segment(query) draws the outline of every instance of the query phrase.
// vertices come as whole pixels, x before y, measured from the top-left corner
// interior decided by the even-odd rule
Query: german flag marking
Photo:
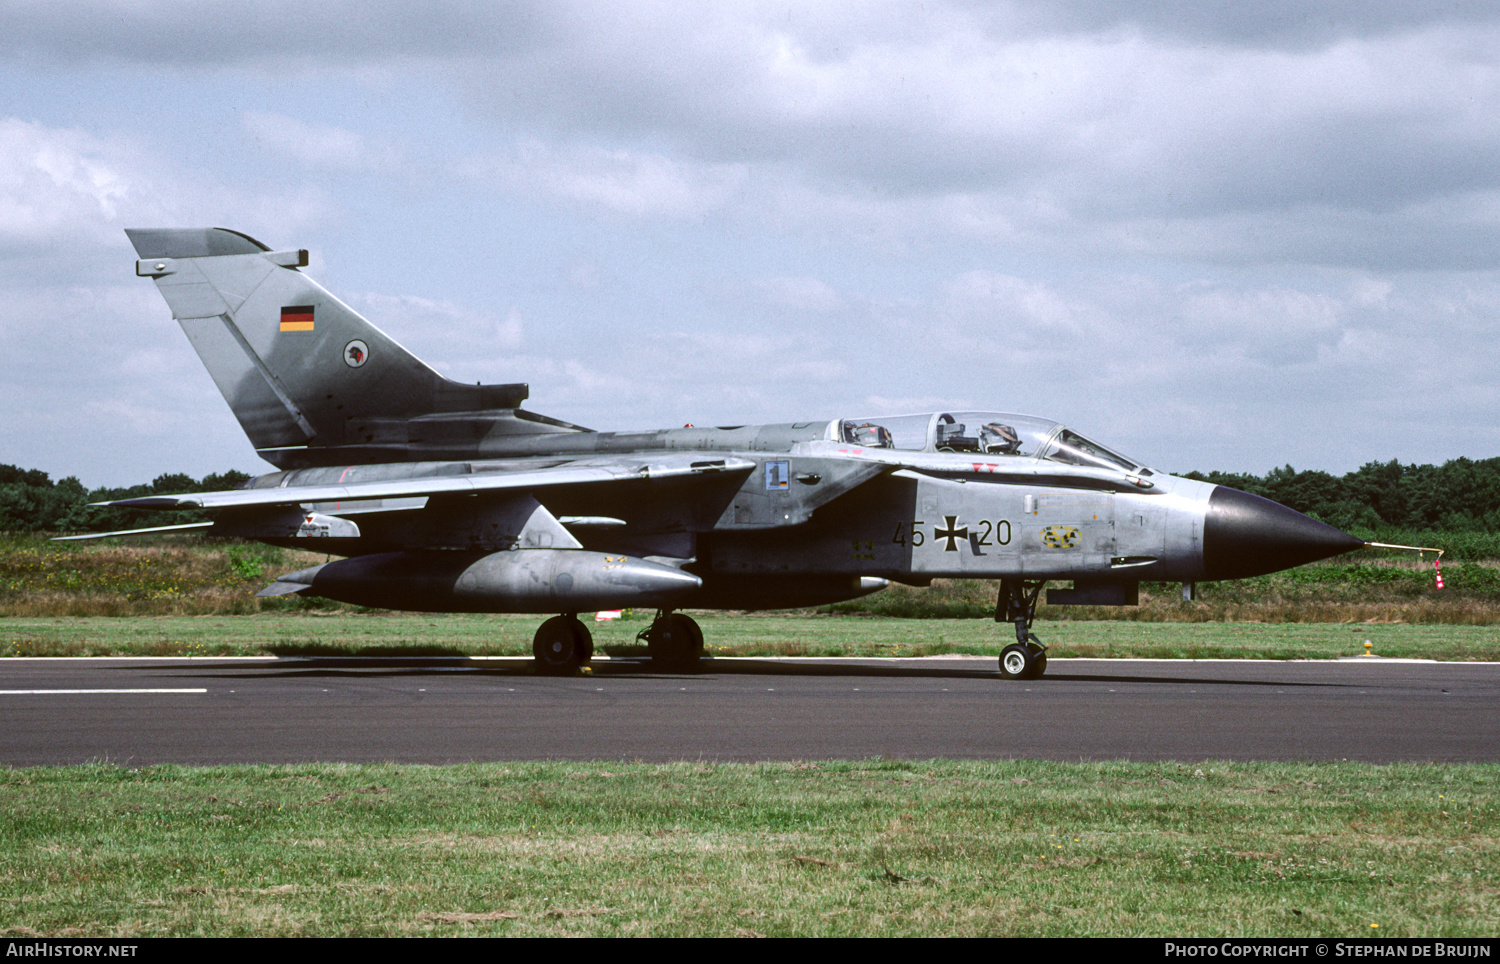
[[[310,332],[314,330],[314,306],[305,305],[303,306],[286,306],[281,309],[280,332],[303,331]]]

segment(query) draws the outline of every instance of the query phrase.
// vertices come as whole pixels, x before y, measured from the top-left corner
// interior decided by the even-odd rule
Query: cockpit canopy
[[[867,447],[914,451],[966,453],[1038,459],[1128,473],[1144,472],[1140,465],[1068,429],[1056,422],[1025,415],[990,412],[963,411],[901,416],[840,419],[830,425],[830,437],[846,443]]]

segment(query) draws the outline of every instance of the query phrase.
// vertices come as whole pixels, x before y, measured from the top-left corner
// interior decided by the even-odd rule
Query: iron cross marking
[[[949,515],[945,517],[947,529],[935,529],[933,534],[935,539],[946,539],[945,551],[958,551],[957,541],[961,539],[967,541],[969,535],[967,526],[957,527],[958,516]]]

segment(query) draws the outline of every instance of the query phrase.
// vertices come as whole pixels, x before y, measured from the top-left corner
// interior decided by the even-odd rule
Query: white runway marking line
[[[44,689],[22,690],[0,690],[0,695],[81,695],[104,694],[206,694],[207,688],[138,688],[136,689]]]

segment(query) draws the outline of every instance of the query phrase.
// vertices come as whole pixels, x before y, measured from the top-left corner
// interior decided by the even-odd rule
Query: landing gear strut
[[[1045,581],[1030,581],[1002,579],[995,611],[995,621],[1000,622],[1013,622],[1018,643],[1007,646],[1000,655],[999,664],[1001,674],[1004,678],[1027,680],[1039,679],[1044,673],[1047,663],[1045,648],[1036,635],[1029,632],[1035,616],[1036,606]]]
[[[679,671],[691,668],[704,653],[703,633],[695,621],[686,615],[668,610],[659,610],[651,626],[638,635],[638,639],[644,639],[652,662],[665,669]]]
[[[565,614],[546,620],[534,635],[533,652],[538,670],[547,673],[569,673],[575,671],[581,664],[589,662],[594,654],[591,634],[585,625],[572,614]]]

